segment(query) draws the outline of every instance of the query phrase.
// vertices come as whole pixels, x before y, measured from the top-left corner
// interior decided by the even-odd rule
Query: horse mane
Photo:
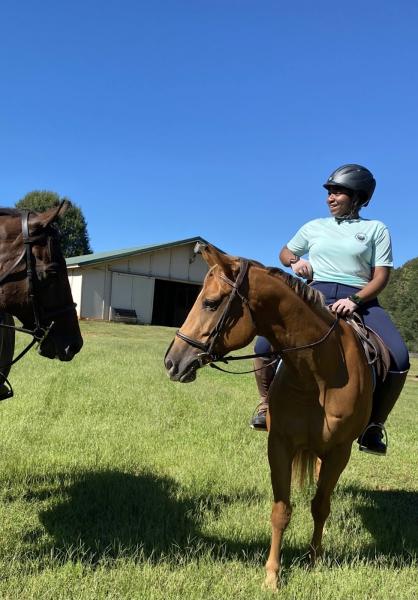
[[[319,291],[305,283],[304,281],[299,278],[292,275],[277,267],[265,267],[268,273],[276,277],[278,277],[300,297],[304,301],[315,308],[326,309],[325,298],[323,294]],[[261,263],[254,263],[258,265]]]
[[[15,217],[16,216],[20,216],[21,214],[19,210],[15,208],[10,208],[0,207],[0,216],[11,216]]]

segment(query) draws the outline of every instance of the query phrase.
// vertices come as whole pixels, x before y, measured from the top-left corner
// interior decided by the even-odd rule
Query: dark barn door
[[[158,325],[180,327],[194,303],[202,287],[198,285],[156,279],[155,283],[152,322],[153,325]]]

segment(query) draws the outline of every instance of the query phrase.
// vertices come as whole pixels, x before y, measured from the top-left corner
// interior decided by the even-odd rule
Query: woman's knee
[[[271,350],[271,345],[269,341],[265,338],[261,336],[257,337],[256,342],[254,348],[255,353],[259,353],[270,352]]]

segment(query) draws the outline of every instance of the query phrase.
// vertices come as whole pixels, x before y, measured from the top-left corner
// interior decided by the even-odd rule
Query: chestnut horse
[[[2,353],[0,371],[0,399],[11,396],[11,391],[4,386],[10,367],[37,341],[39,353],[46,357],[69,362],[81,348],[83,343],[67,274],[66,264],[60,248],[59,239],[59,232],[55,224],[59,214],[65,212],[67,204],[63,203],[41,214],[15,209],[0,209],[0,313],[4,313],[0,321],[1,348],[7,350]],[[16,330],[32,335],[32,341],[18,357],[13,360],[14,336]],[[15,326],[11,314],[22,323],[22,327]],[[9,352],[9,358],[5,357]]]
[[[197,369],[222,357],[232,350],[246,346],[257,334],[266,337],[283,362],[277,373],[269,393],[270,402],[268,452],[274,501],[271,515],[272,533],[271,546],[266,566],[266,587],[276,589],[279,582],[280,556],[283,533],[291,518],[290,496],[292,468],[299,467],[299,475],[312,474],[318,457],[320,461],[316,492],[311,504],[314,528],[310,546],[311,564],[321,552],[321,542],[324,525],[330,511],[330,496],[349,459],[353,442],[366,427],[372,407],[372,375],[365,359],[363,350],[352,329],[324,306],[323,296],[300,280],[276,268],[267,268],[256,262],[225,255],[209,244],[199,248],[210,268],[200,293],[186,320],[167,351],[164,364],[172,381],[189,382],[195,379]]]

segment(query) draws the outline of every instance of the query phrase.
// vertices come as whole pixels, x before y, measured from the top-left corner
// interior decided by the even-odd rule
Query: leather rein
[[[176,336],[195,348],[202,350],[203,352],[195,356],[200,368],[208,363],[210,367],[232,374],[242,374],[251,373],[261,369],[253,369],[246,371],[228,371],[213,363],[222,362],[226,364],[232,361],[257,358],[258,357],[272,358],[271,362],[260,368],[263,369],[275,363],[278,358],[284,353],[306,349],[314,347],[320,344],[326,340],[334,329],[338,321],[338,316],[333,322],[325,334],[319,339],[312,343],[294,347],[285,348],[275,351],[238,356],[226,356],[222,357],[214,352],[214,347],[218,338],[223,331],[229,315],[232,304],[237,297],[241,300],[242,304],[247,307],[249,311],[254,324],[255,324],[255,319],[247,298],[242,294],[240,290],[248,270],[249,266],[249,261],[240,257],[240,267],[236,281],[233,281],[224,275],[217,276],[231,286],[232,290],[224,309],[215,326],[209,335],[206,343],[200,341],[183,334],[180,330],[176,331]]]
[[[27,210],[22,210],[21,215],[23,249],[19,256],[7,271],[0,276],[0,286],[11,275],[22,261],[26,259],[26,278],[28,281],[28,292],[29,302],[32,308],[34,319],[34,327],[31,329],[6,324],[0,322],[0,327],[9,329],[31,335],[33,339],[29,343],[19,355],[6,365],[2,365],[2,369],[8,368],[17,362],[38,342],[39,346],[44,342],[54,325],[53,317],[63,313],[74,309],[76,304],[72,303],[56,310],[50,311],[42,309],[42,313],[47,316],[51,320],[48,326],[42,326],[41,311],[36,293],[35,281],[37,280],[37,274],[32,247],[35,242],[44,236],[31,237],[29,233],[29,215],[31,211]],[[8,383],[11,389],[10,384],[5,376],[0,371],[0,383]]]

